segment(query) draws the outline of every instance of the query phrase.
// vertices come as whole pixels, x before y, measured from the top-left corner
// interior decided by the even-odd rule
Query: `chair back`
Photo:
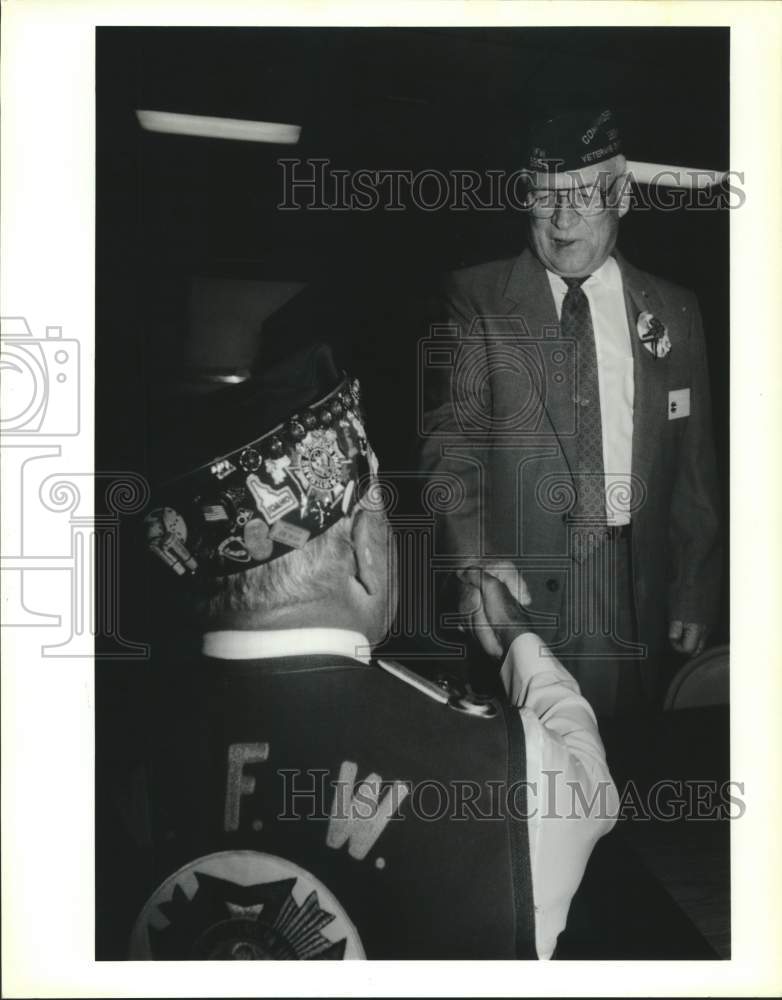
[[[729,704],[730,695],[729,676],[729,647],[725,645],[708,649],[684,665],[674,677],[669,686],[664,703],[664,710],[673,710],[706,707]]]

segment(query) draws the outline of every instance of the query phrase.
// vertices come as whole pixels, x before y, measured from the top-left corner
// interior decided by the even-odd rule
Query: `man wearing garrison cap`
[[[709,386],[700,311],[692,293],[640,271],[615,250],[620,221],[630,204],[621,138],[611,110],[600,108],[548,117],[534,127],[529,139],[527,211],[530,247],[517,256],[460,270],[447,278],[436,347],[450,349],[448,364],[424,362],[423,383],[427,394],[422,462],[426,471],[455,475],[464,486],[465,502],[443,519],[440,543],[445,553],[461,557],[463,566],[481,566],[505,580],[533,617],[541,634],[574,676],[599,716],[631,712],[656,704],[659,694],[659,660],[670,644],[678,653],[699,653],[718,609],[720,563],[715,465],[711,433]],[[462,587],[461,602],[485,648],[494,642],[480,608]]]
[[[162,583],[185,595],[203,633],[201,655],[183,665],[159,664],[158,690],[150,705],[149,794],[151,845],[146,874],[133,887],[126,928],[132,959],[550,958],[593,846],[613,825],[617,800],[592,711],[567,672],[552,658],[540,658],[540,641],[501,582],[471,571],[464,578],[496,621],[507,695],[501,700],[476,699],[469,691],[428,681],[395,663],[372,658],[372,646],[382,639],[395,608],[396,586],[389,569],[389,533],[356,381],[334,369],[329,349],[316,344],[251,381],[198,404],[199,420],[190,419],[160,449],[167,471],[181,473],[159,489],[144,523],[144,538]]]

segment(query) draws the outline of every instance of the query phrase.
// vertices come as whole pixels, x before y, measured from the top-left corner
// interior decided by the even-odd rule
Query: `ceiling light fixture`
[[[281,123],[195,115],[151,110],[137,110],[136,114],[141,127],[148,130],[162,133],[242,141],[278,144],[296,144],[300,139],[301,126]]]

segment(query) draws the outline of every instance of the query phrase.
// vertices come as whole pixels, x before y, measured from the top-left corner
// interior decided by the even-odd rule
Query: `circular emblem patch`
[[[309,872],[278,856],[252,851],[231,851],[212,854],[189,863],[164,881],[145,904],[132,931],[129,957],[134,960],[274,960],[359,959],[366,958],[358,932],[334,895]]]
[[[344,457],[340,451],[335,432],[331,431],[314,431],[309,433],[297,447],[301,472],[309,485],[319,490],[330,490],[342,482],[343,474]]]

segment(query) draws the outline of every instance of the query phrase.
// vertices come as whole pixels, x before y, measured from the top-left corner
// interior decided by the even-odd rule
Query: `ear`
[[[623,175],[618,182],[621,192],[618,207],[618,216],[620,219],[626,215],[629,210],[632,196],[632,182],[629,175]]]
[[[632,175],[627,172],[627,162],[623,154],[616,157],[618,178],[616,182],[616,188],[618,196],[618,217],[621,219],[629,211],[632,195]]]
[[[352,515],[351,538],[355,559],[355,581],[368,596],[375,596],[380,592],[386,568],[379,556],[375,532],[370,520],[372,515],[357,504]]]

